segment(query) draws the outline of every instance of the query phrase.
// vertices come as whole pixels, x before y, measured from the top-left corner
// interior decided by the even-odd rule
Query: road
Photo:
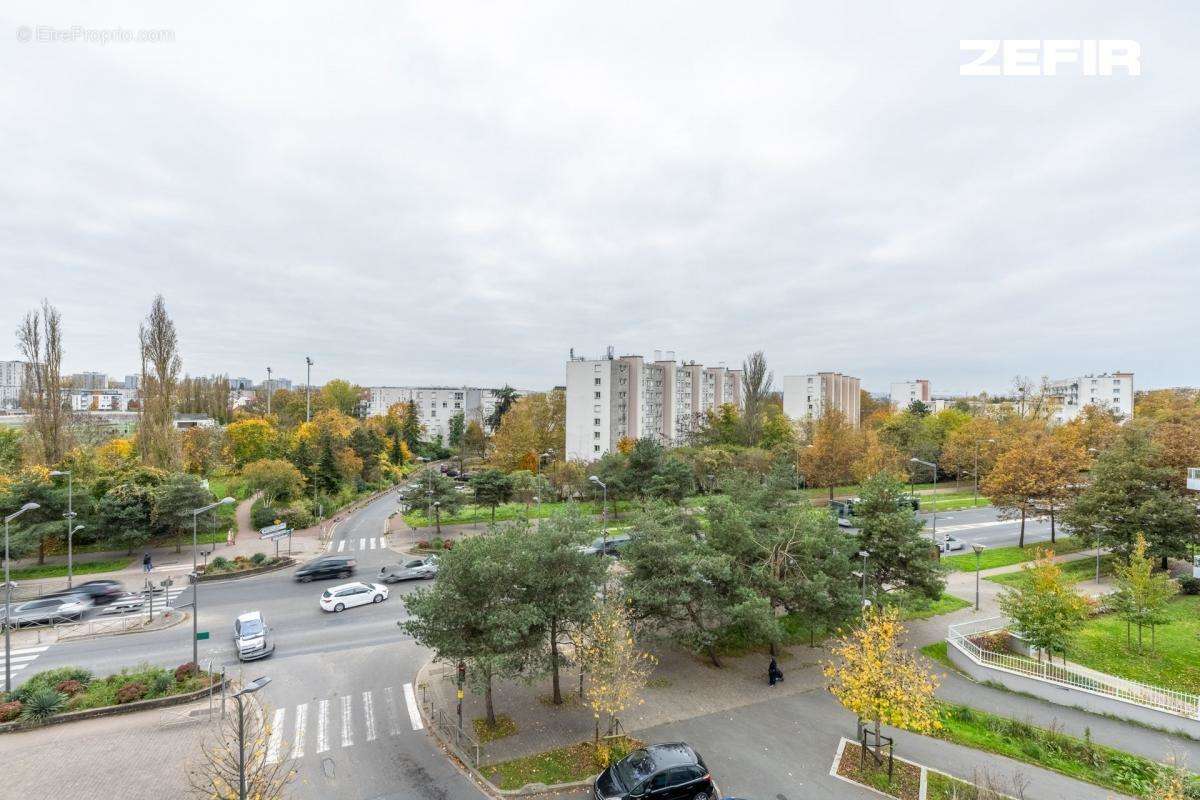
[[[966,543],[967,548],[976,542],[992,547],[1017,546],[1019,537],[1020,520],[1004,520],[999,518],[997,510],[993,507],[980,508],[941,512],[937,513],[937,534],[939,538],[944,534],[948,534]],[[1029,519],[1025,522],[1025,544],[1050,540],[1050,519]],[[918,517],[926,521],[926,531],[933,533],[933,514],[921,513]]]
[[[200,584],[199,630],[211,632],[211,638],[200,642],[199,661],[247,678],[268,676],[272,683],[258,693],[273,724],[268,753],[293,760],[298,774],[291,795],[297,798],[358,800],[478,798],[483,794],[451,765],[420,726],[410,681],[429,654],[400,632],[396,623],[405,618],[402,596],[419,588],[412,584],[393,584],[389,601],[332,614],[318,608],[319,595],[331,582],[295,583],[290,570],[242,579]],[[52,645],[29,658],[18,676],[64,665],[81,665],[103,675],[142,662],[172,667],[191,659],[191,624],[184,624],[160,631]],[[383,542],[384,523],[397,504],[390,493],[338,524],[329,547],[335,552],[354,553],[358,560],[357,580],[371,580],[383,565],[398,558]],[[261,610],[274,635],[276,654],[259,662],[238,663],[231,640],[234,617],[249,610]],[[192,596],[188,588],[173,601],[176,606],[188,605]]]

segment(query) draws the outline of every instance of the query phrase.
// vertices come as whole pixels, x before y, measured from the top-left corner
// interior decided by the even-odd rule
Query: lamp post
[[[975,610],[977,613],[980,609],[980,555],[986,548],[985,544],[977,543],[972,543],[972,548],[976,556],[976,571],[975,594]]]
[[[306,355],[305,359],[306,367],[306,422],[311,420],[311,367],[313,363],[312,359]]]
[[[607,485],[596,475],[590,475],[589,480],[602,488],[602,548],[601,557],[606,559],[607,555]],[[606,573],[606,577],[602,589],[602,593],[605,600],[607,599],[607,586],[608,582]]]
[[[72,588],[73,576],[73,555],[71,543],[72,526],[75,515],[73,511],[73,480],[72,471],[68,470],[55,470],[48,473],[52,476],[62,476],[64,475],[68,477],[68,510],[64,516],[67,522],[68,538],[68,588]]]
[[[937,499],[936,495],[937,489],[937,474],[938,470],[935,462],[925,461],[914,456],[910,461],[916,463],[928,466],[933,470],[933,514],[932,519],[933,523],[932,530],[932,535],[935,542],[937,541]]]
[[[866,589],[867,571],[867,562],[869,555],[869,551],[862,550],[858,552],[858,556],[862,558],[863,562],[861,577],[861,609],[864,614],[867,607]]]
[[[5,646],[5,692],[10,693],[12,689],[11,682],[11,652],[10,637],[11,591],[12,585],[10,580],[9,555],[9,523],[26,512],[40,508],[38,503],[28,502],[15,512],[4,518],[4,566],[5,600],[4,632]]]
[[[244,751],[245,743],[244,708],[241,696],[253,693],[270,683],[271,679],[267,677],[258,677],[232,695],[237,702],[238,708],[238,759],[239,781],[239,800],[247,800],[245,765],[245,755]]]
[[[273,392],[272,389],[272,369],[269,365],[267,368],[267,384],[266,388],[267,396],[267,415],[271,415],[271,396]]]
[[[192,613],[193,621],[192,628],[193,632],[192,645],[192,663],[198,664],[198,592],[197,553],[198,549],[197,534],[197,519],[199,515],[222,505],[228,505],[236,502],[231,496],[192,511],[193,521],[193,569],[190,574],[192,593]]]

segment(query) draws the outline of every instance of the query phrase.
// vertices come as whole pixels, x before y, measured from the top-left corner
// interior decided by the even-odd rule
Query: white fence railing
[[[1007,620],[998,617],[949,625],[947,642],[980,665],[1116,699],[1125,702],[1193,719],[1200,719],[1200,696],[1141,683],[1113,676],[1040,661],[1011,652],[999,652],[981,647],[973,641],[971,637],[1004,631],[1007,627]]]

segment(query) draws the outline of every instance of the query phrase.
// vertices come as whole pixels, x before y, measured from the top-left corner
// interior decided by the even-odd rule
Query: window
[[[594,392],[594,399],[598,400],[601,399],[601,392],[597,391],[598,392]]]
[[[599,386],[601,385],[602,381],[601,377],[596,377],[594,380],[594,385]]]
[[[601,418],[594,418],[594,425],[598,426],[602,424],[602,422]]]
[[[594,439],[600,439],[601,435],[600,431],[595,431],[594,434]]]
[[[594,452],[599,453],[601,448],[600,449],[600,445],[594,445],[594,449],[593,447]]]

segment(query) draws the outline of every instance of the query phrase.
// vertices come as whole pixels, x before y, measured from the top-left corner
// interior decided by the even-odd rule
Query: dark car
[[[581,548],[584,553],[595,555],[605,555],[619,557],[620,553],[628,544],[631,538],[628,534],[615,534],[597,538],[590,544]]]
[[[125,594],[125,590],[122,584],[114,580],[93,580],[78,584],[72,588],[53,593],[53,596],[64,596],[74,594],[81,594],[89,596],[96,605],[106,605]]]
[[[297,581],[308,582],[317,579],[350,577],[356,571],[357,563],[354,558],[336,555],[330,555],[317,558],[299,567],[294,574]]]
[[[596,800],[631,800],[643,798],[658,800],[715,800],[719,795],[715,784],[702,758],[690,745],[681,742],[654,745],[636,750],[617,763],[610,766],[596,778],[594,792]]]

